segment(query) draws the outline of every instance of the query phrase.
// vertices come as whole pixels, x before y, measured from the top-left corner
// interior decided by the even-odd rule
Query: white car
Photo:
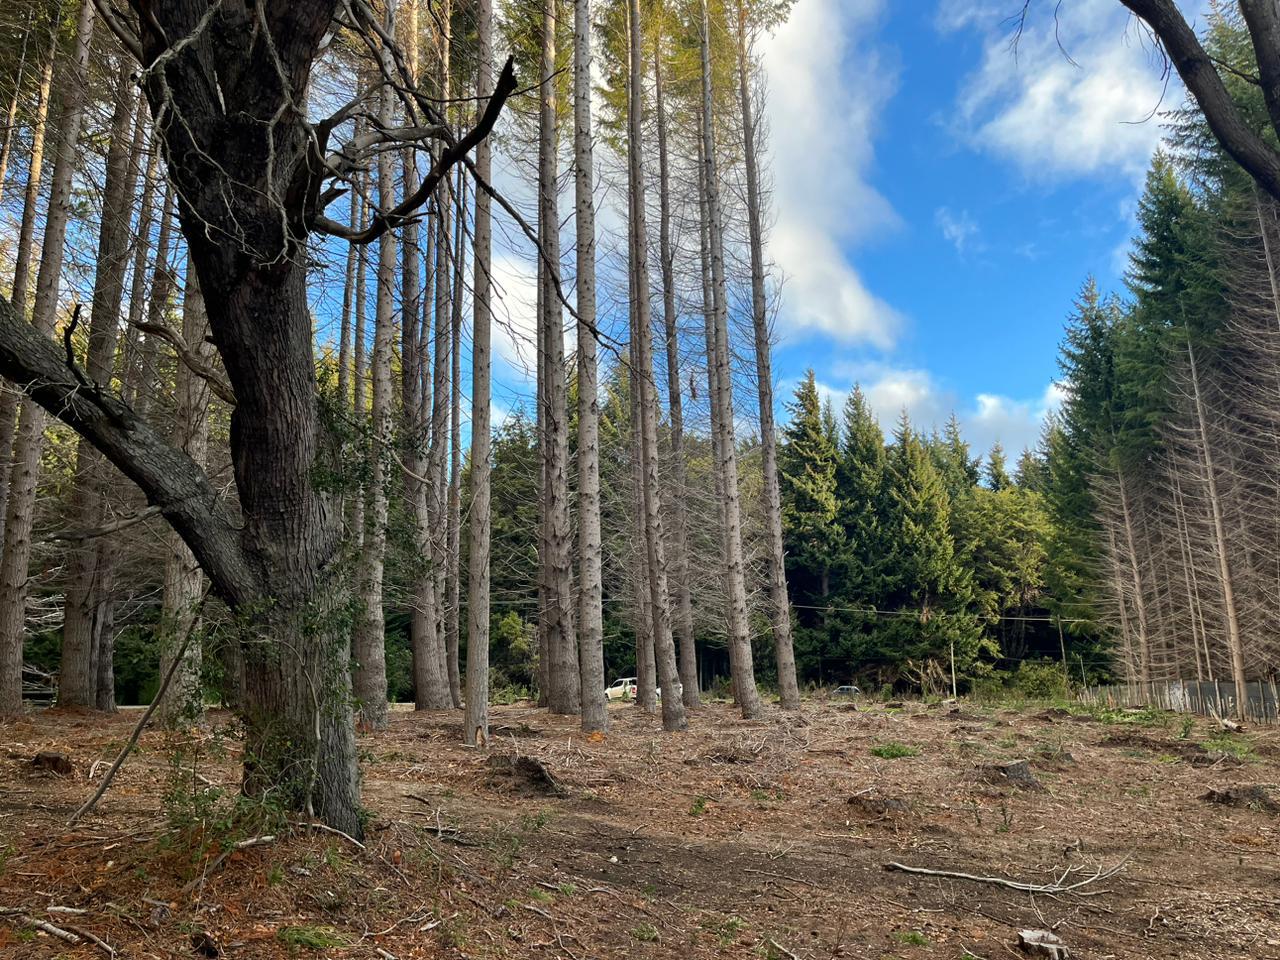
[[[636,677],[618,679],[606,689],[605,693],[608,700],[627,699],[633,699],[637,696],[638,684]],[[661,700],[662,692],[659,686],[656,690],[656,697]],[[682,685],[677,681],[677,692],[682,695]]]
[[[605,693],[608,700],[629,699],[635,699],[637,692],[637,677],[617,679],[606,689]]]

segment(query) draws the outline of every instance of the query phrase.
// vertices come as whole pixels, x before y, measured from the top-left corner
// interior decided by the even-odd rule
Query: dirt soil
[[[528,705],[494,708],[492,743],[486,752],[462,747],[460,716],[396,710],[389,731],[359,739],[369,820],[364,848],[339,835],[281,824],[260,806],[235,803],[238,745],[222,714],[197,734],[146,733],[97,811],[72,828],[66,819],[92,791],[140,715],[130,709],[110,717],[53,711],[0,724],[0,957],[116,957],[543,958],[997,958],[1026,956],[1015,947],[1021,929],[1051,929],[1077,958],[1280,958],[1280,819],[1261,804],[1209,803],[1208,791],[1258,785],[1280,800],[1280,731],[1257,729],[1224,741],[1205,719],[1184,731],[1182,717],[1140,714],[1088,719],[1041,708],[1016,711],[908,703],[901,709],[812,702],[797,717],[771,711],[765,720],[744,722],[724,703],[694,714],[688,734],[664,735],[657,718],[615,704],[607,738],[583,738],[573,718],[553,717]],[[1040,885],[1079,886],[1065,893],[1031,893],[986,882],[889,870],[888,863]],[[983,773],[1021,759],[1043,790]],[[66,755],[71,772],[55,762],[30,763],[41,751]]]

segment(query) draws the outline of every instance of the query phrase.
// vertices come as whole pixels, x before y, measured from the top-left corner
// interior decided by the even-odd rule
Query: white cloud
[[[768,113],[777,216],[769,251],[787,279],[779,323],[791,332],[818,331],[843,342],[868,342],[885,348],[891,345],[902,321],[898,313],[871,293],[846,257],[847,244],[898,224],[890,205],[867,182],[876,118],[896,87],[896,73],[867,42],[877,27],[885,0],[806,0],[794,7],[787,22],[761,44],[769,86]]]
[[[1071,4],[1033,3],[1014,49],[1008,5],[981,1],[958,9],[953,0],[942,0],[937,24],[944,30],[981,30],[985,39],[980,65],[963,83],[956,108],[960,135],[979,148],[1010,159],[1028,175],[1036,178],[1119,173],[1140,178],[1162,133],[1157,111],[1179,106],[1183,94],[1175,79],[1165,86],[1158,52],[1146,32],[1115,0],[1075,0]],[[1183,3],[1194,15],[1203,3]]]
[[[954,246],[958,254],[962,255],[978,246],[977,242],[980,231],[977,224],[966,209],[956,213],[944,206],[935,211],[935,222],[945,239]]]
[[[891,435],[904,409],[916,430],[927,432],[942,428],[954,410],[964,435],[975,455],[985,453],[998,440],[1012,457],[1016,457],[1024,448],[1036,446],[1045,417],[1060,406],[1063,398],[1062,387],[1052,382],[1038,397],[1019,399],[993,393],[979,393],[969,401],[938,383],[927,370],[864,364],[848,370],[853,382],[858,382],[887,437]],[[819,382],[818,389],[824,400],[829,399],[837,412],[842,408],[848,388]]]

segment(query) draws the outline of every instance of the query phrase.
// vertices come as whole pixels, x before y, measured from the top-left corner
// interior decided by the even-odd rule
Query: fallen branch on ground
[[[972,881],[994,885],[1023,892],[1043,894],[1057,894],[1077,891],[1086,886],[1111,877],[1119,873],[1130,859],[1126,857],[1107,870],[1100,867],[1093,875],[1069,884],[1063,883],[1075,868],[1070,868],[1060,876],[1054,884],[1035,884],[1009,880],[1005,878],[982,876],[959,872],[916,867],[894,862],[885,864],[886,870],[929,876]],[[1097,891],[1078,894],[1082,896],[1094,896]]]
[[[49,935],[73,945],[89,943],[97,947],[113,959],[116,955],[116,949],[97,936],[82,930],[68,930],[37,918],[19,908],[0,908],[0,916],[10,917]]]

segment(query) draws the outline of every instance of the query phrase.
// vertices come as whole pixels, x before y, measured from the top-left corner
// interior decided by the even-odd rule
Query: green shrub
[[[920,752],[917,748],[894,741],[877,745],[871,748],[870,753],[874,756],[884,759],[893,759],[918,756]]]
[[[1010,678],[1012,688],[1027,699],[1043,700],[1064,697],[1068,692],[1068,685],[1060,665],[1049,661],[1022,662]]]

